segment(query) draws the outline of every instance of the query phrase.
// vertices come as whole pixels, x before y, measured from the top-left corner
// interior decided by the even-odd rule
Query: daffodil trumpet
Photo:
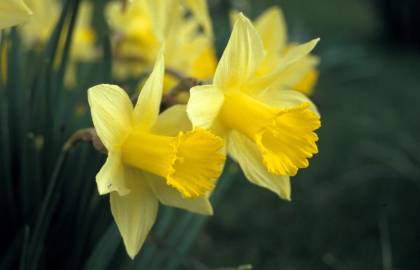
[[[309,167],[308,159],[318,152],[316,144],[318,137],[314,131],[320,127],[320,117],[314,105],[305,95],[293,90],[279,88],[277,82],[278,78],[284,71],[307,55],[315,46],[319,39],[291,48],[282,59],[281,64],[267,74],[259,74],[258,70],[263,65],[267,55],[261,37],[249,19],[241,13],[237,19],[227,46],[217,67],[214,79],[212,84],[193,87],[190,92],[190,99],[187,105],[187,113],[194,126],[213,130],[217,134],[225,138],[227,142],[227,151],[239,164],[249,180],[276,193],[282,198],[291,200],[290,176],[295,176],[299,169]]]
[[[207,198],[222,170],[225,159],[222,139],[201,128],[193,129],[186,115],[185,106],[174,106],[159,115],[159,111],[162,95],[164,71],[164,61],[162,53],[158,58],[153,70],[143,87],[134,108],[126,92],[115,85],[98,85],[89,89],[88,96],[93,122],[98,136],[108,152],[107,160],[96,177],[99,194],[110,194],[111,210],[123,239],[128,254],[133,257],[138,253],[156,218],[158,201],[164,204],[182,208],[196,213],[208,215],[213,211]]]

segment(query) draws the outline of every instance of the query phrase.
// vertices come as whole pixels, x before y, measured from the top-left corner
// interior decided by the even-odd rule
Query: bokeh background
[[[108,198],[97,194],[94,177],[104,160],[104,155],[95,152],[89,144],[81,144],[64,158],[60,149],[66,139],[77,129],[91,126],[85,90],[97,83],[111,83],[110,30],[105,26],[102,9],[108,1],[96,0],[94,23],[103,57],[92,63],[77,65],[78,85],[70,91],[63,90],[63,68],[56,71],[52,68],[53,37],[44,51],[38,48],[28,51],[23,50],[16,29],[7,37],[12,41],[8,51],[10,57],[7,91],[0,96],[0,204],[0,269],[84,269],[205,270],[238,269],[281,270],[420,270],[420,21],[420,2],[416,0],[209,0],[216,36],[217,51],[221,54],[230,34],[229,10],[240,9],[253,19],[267,8],[277,4],[283,9],[288,25],[290,40],[300,42],[322,37],[314,53],[321,57],[320,78],[312,97],[322,115],[322,127],[319,131],[319,154],[311,160],[311,166],[293,178],[292,202],[282,201],[272,193],[247,182],[236,165],[230,161],[214,195],[215,215],[209,219],[163,207],[160,211],[158,221],[140,254],[133,262],[128,259],[110,213]],[[77,6],[78,0],[64,1],[71,17],[71,5]],[[129,90],[136,90],[138,80],[124,85]],[[53,94],[47,100],[48,88]],[[26,89],[34,95],[26,96]]]
[[[217,206],[215,216],[209,222],[195,245],[193,254],[211,265],[250,263],[257,269],[313,269],[385,269],[420,269],[420,108],[420,27],[419,18],[420,6],[419,1],[365,0],[293,0],[259,1],[230,1],[231,5],[245,10],[253,18],[268,6],[279,5],[284,11],[291,40],[300,42],[321,36],[321,41],[315,51],[321,58],[321,75],[313,97],[322,115],[322,127],[319,131],[320,139],[320,152],[312,161],[311,166],[293,178],[292,203],[281,201],[273,194],[252,185],[239,176]],[[217,23],[225,14],[219,15],[215,9]],[[219,37],[221,45],[225,42],[225,36]]]

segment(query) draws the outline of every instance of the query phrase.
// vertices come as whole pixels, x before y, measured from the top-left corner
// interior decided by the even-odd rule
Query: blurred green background
[[[255,269],[338,269],[420,269],[420,53],[415,43],[419,36],[418,14],[420,10],[418,1],[317,0],[297,0],[259,1],[230,1],[233,6],[242,7],[252,18],[271,5],[280,5],[284,11],[292,41],[305,41],[315,37],[322,37],[315,53],[321,57],[321,76],[313,97],[322,115],[322,127],[319,132],[320,138],[320,152],[312,161],[311,166],[293,178],[292,203],[281,201],[273,194],[250,184],[239,176],[216,208],[215,215],[209,222],[196,243],[193,254],[212,266],[233,265],[239,262],[252,264]],[[400,35],[395,36],[389,24],[398,29]],[[417,22],[410,21],[410,16],[415,17]]]
[[[59,41],[53,37],[45,50],[24,51],[15,30],[6,37],[12,41],[8,53],[10,60],[9,72],[8,83],[0,97],[0,201],[1,205],[0,218],[0,269],[138,269],[221,270],[248,269],[246,265],[252,265],[254,269],[261,270],[403,270],[420,269],[420,33],[420,2],[415,0],[210,0],[218,53],[222,52],[230,33],[229,9],[237,8],[254,18],[269,6],[278,5],[284,10],[291,40],[301,42],[320,36],[321,40],[314,53],[321,57],[320,78],[313,97],[322,115],[322,127],[319,131],[319,153],[311,162],[311,166],[293,178],[292,202],[282,201],[272,193],[247,182],[236,165],[229,162],[220,185],[214,194],[215,215],[209,219],[161,206],[158,221],[140,254],[133,262],[128,259],[110,213],[108,198],[97,194],[94,178],[105,157],[95,152],[90,145],[83,143],[64,156],[61,148],[66,139],[77,129],[91,126],[86,99],[86,89],[92,85],[105,82],[112,84],[110,34],[104,24],[101,7],[108,1],[96,0],[96,14],[94,23],[98,31],[98,43],[105,56],[94,63],[78,65],[79,84],[71,91],[65,91],[63,84],[64,65],[57,71],[51,67],[55,56],[54,47]],[[65,2],[63,17],[69,20],[75,16],[79,0]],[[128,90],[135,90],[136,82],[127,83]]]

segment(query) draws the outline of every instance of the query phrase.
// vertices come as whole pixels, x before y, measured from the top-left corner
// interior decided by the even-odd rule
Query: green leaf
[[[116,226],[113,222],[108,228],[96,245],[88,260],[85,265],[83,269],[88,270],[100,270],[107,269],[111,264],[112,260],[118,249],[121,244],[121,238],[118,231]]]

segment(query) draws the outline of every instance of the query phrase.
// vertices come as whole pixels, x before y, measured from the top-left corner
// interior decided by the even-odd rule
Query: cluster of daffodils
[[[239,12],[231,12],[233,27],[229,41],[219,62],[215,53],[213,31],[206,0],[135,0],[110,2],[106,7],[105,15],[113,35],[112,39],[114,76],[119,80],[129,77],[143,78],[135,106],[125,91],[117,85],[103,84],[88,89],[88,99],[96,134],[106,149],[107,160],[96,176],[98,190],[101,195],[110,194],[111,212],[122,236],[128,255],[133,258],[140,250],[156,219],[159,203],[210,216],[213,212],[209,199],[223,169],[225,160],[228,155],[238,163],[248,180],[275,193],[286,201],[291,199],[290,177],[309,165],[308,159],[318,152],[316,130],[321,126],[319,113],[309,98],[318,76],[318,58],[310,53],[320,39],[315,39],[303,44],[288,43],[283,15],[278,7],[271,8],[253,22]],[[0,6],[0,12],[12,10],[16,15],[9,17],[0,16],[0,27],[7,27],[30,20],[21,30],[28,43],[45,41],[44,35],[32,36],[31,24],[40,23],[50,25],[39,19],[21,0],[6,0],[6,7]],[[74,50],[74,59],[87,59],[93,55],[89,50],[95,43],[95,35],[86,19],[82,19],[75,32],[76,40],[84,50]],[[182,78],[193,78],[200,83],[187,90],[187,98],[162,111],[162,99],[182,82]],[[56,14],[54,5],[47,5],[51,14]],[[90,17],[90,11],[82,13],[82,17]],[[52,31],[47,26],[44,31]]]
[[[18,29],[25,47],[29,50],[33,49],[38,50],[42,49],[51,36],[60,16],[62,10],[61,1],[55,0],[17,0],[1,0],[0,5],[0,29],[22,24]],[[68,87],[72,87],[76,85],[76,65],[81,62],[91,62],[99,57],[100,53],[96,45],[97,41],[96,34],[91,24],[92,14],[92,5],[88,2],[83,2],[80,8],[73,36],[68,68],[65,77],[65,82]],[[60,36],[60,51],[64,50],[64,36]],[[70,21],[66,21],[64,27],[68,30]],[[57,65],[61,63],[54,63]]]
[[[114,33],[113,41],[114,61],[113,72],[117,78],[122,79],[149,73],[159,53],[163,42],[165,43],[165,56],[166,68],[188,77],[193,77],[200,80],[210,80],[214,73],[217,63],[213,40],[212,28],[206,2],[202,0],[197,1],[193,0],[180,1],[176,0],[137,0],[126,6],[120,1],[111,2],[106,9],[106,17],[109,24]],[[178,83],[178,77],[166,72],[164,79],[164,92],[168,91]],[[190,13],[193,16],[185,16]]]

